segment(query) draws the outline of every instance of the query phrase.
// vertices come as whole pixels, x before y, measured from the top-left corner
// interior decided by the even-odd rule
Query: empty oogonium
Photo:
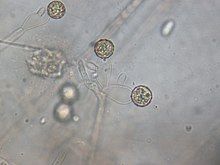
[[[33,46],[28,45],[24,44],[17,43],[0,40],[0,44],[11,46],[24,49],[24,50],[29,51],[33,53],[31,57],[26,59],[26,63],[30,72],[35,75],[37,75],[44,78],[48,77],[53,78],[57,78],[62,76],[62,72],[63,68],[66,63],[66,59],[61,50],[54,49],[50,49]]]
[[[44,78],[48,77],[53,78],[61,77],[63,68],[66,63],[66,60],[62,54],[62,52],[58,50],[41,49],[34,52],[30,59],[27,59],[26,62],[30,72],[33,74],[40,76]]]

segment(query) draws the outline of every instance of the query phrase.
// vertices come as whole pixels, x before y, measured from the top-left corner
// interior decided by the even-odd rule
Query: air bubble
[[[151,138],[147,138],[146,141],[147,143],[151,143],[152,141],[152,139]]]
[[[59,103],[55,106],[54,111],[54,116],[58,121],[62,122],[66,122],[70,120],[72,115],[72,107],[71,109],[70,105],[63,103]]]
[[[45,117],[41,117],[40,120],[40,124],[44,125],[46,122],[46,118]]]
[[[75,84],[67,82],[66,84],[65,82],[64,86],[63,84],[60,90],[60,96],[63,101],[63,102],[68,103],[72,103],[78,99],[79,97],[79,92]]]
[[[185,128],[186,132],[191,132],[192,130],[192,126],[190,125],[186,125]]]
[[[73,118],[73,119],[74,122],[78,122],[80,118],[79,117],[78,115],[74,115]]]
[[[93,73],[92,74],[92,79],[97,79],[98,78],[98,74],[99,73],[95,72]]]
[[[174,29],[175,25],[175,21],[171,19],[166,21],[165,21],[162,26],[161,29],[161,35],[164,37],[170,36]]]
[[[153,108],[158,109],[158,106],[156,105],[153,106],[155,107]]]

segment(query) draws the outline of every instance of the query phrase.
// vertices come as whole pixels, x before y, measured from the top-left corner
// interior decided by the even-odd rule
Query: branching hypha
[[[106,68],[101,68],[97,65],[94,63],[90,61],[86,61],[82,59],[78,59],[80,60],[76,60],[75,63],[76,66],[82,81],[79,85],[83,84],[90,90],[96,95],[94,96],[100,95],[104,95],[109,99],[117,103],[122,105],[126,105],[130,103],[131,102],[130,98],[126,101],[122,101],[115,98],[114,99],[114,95],[108,94],[108,91],[112,90],[114,88],[123,88],[131,92],[132,90],[130,87],[123,84],[126,80],[126,77],[125,77],[123,82],[118,83],[120,81],[117,81],[117,83],[112,83],[109,82],[112,75],[112,65],[110,61],[109,64],[110,65],[104,65],[108,67]],[[105,81],[103,84],[100,80],[101,75],[97,73],[100,72],[104,72],[101,74],[105,75]],[[121,79],[121,75],[122,77],[121,73],[118,78],[118,80]]]
[[[32,53],[32,57],[28,58],[25,60],[28,68],[31,73],[38,76],[45,78],[49,77],[50,78],[56,78],[61,77],[63,68],[66,63],[66,58],[62,53],[62,51],[58,50],[54,50],[46,48],[44,48],[33,46],[11,42],[4,41],[0,40],[0,43],[3,44],[21,48]]]
[[[41,8],[27,16],[23,22],[20,27],[17,28],[10,33],[1,40],[9,42],[14,42],[18,40],[21,37],[28,31],[41,26],[45,25],[50,19],[46,13],[46,9],[43,7],[41,7]],[[0,52],[2,52],[7,46],[6,47],[5,45],[0,47]]]

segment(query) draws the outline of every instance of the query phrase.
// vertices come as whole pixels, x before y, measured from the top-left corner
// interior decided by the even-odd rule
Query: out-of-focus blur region
[[[64,0],[60,1],[44,0],[0,0],[0,149],[0,165],[132,165],[220,165],[220,160],[220,48],[220,0],[214,0]]]

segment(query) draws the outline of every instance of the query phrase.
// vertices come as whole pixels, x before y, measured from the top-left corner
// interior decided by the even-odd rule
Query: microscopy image
[[[100,58],[104,60],[108,58],[112,55],[113,55],[114,51],[114,44],[112,43],[113,42],[107,39],[101,39],[99,40],[95,43],[94,50],[97,56]]]
[[[49,77],[58,77],[62,75],[63,66],[65,65],[66,61],[64,57],[62,57],[62,53],[59,51],[53,51],[46,49],[43,50],[35,51],[29,60],[28,58],[26,61],[28,68],[31,73],[36,75],[41,76],[44,78]]]
[[[50,0],[43,1],[25,0],[14,1],[10,0],[0,0],[0,137],[0,165],[220,165],[219,155],[220,151],[220,124],[219,120],[220,112],[220,60],[219,56],[220,36],[220,0],[189,0],[185,1],[167,0]]]
[[[147,106],[149,103],[150,105],[150,103],[152,99],[152,93],[150,89],[146,86],[142,85],[138,85],[140,86],[136,86],[132,91],[131,94],[131,98],[133,103],[138,106],[143,107]]]
[[[60,1],[52,1],[47,7],[47,11],[49,16],[54,19],[59,19],[63,17],[66,11],[65,5]]]

